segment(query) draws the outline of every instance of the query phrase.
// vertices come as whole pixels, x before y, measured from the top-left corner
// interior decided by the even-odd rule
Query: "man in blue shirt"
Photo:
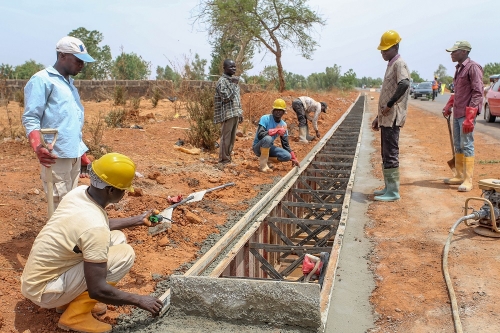
[[[86,167],[90,162],[85,153],[88,149],[82,139],[82,129],[84,122],[84,109],[80,101],[79,95],[71,77],[78,74],[83,68],[86,63],[95,61],[88,53],[83,43],[77,38],[66,36],[56,44],[57,59],[54,65],[36,73],[29,81],[24,89],[25,99],[25,111],[21,119],[32,147],[41,165],[41,177],[44,189],[47,193],[46,172],[51,168],[52,174],[54,210],[60,201],[69,191],[77,186],[79,173],[83,170],[82,176],[88,176]],[[53,147],[50,143],[45,147],[42,140],[41,129],[50,129],[56,129],[58,134],[56,143]],[[48,142],[52,141],[54,137],[46,137]]]
[[[268,172],[272,171],[267,164],[269,160],[273,162],[283,162],[292,161],[292,166],[299,166],[299,163],[294,153],[291,149],[288,141],[287,124],[281,119],[286,110],[286,102],[282,99],[276,99],[273,104],[272,114],[265,115],[260,118],[259,124],[253,144],[253,151],[259,158],[259,170],[262,172]],[[280,136],[282,148],[274,146],[274,140]]]

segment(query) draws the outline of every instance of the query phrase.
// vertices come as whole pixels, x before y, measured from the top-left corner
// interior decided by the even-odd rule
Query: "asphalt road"
[[[445,105],[449,99],[450,95],[448,92],[442,95],[438,95],[434,102],[432,100],[418,99],[416,100],[412,98],[410,100],[410,104],[440,116],[442,116],[442,110]],[[484,107],[482,113],[478,116],[476,121],[475,132],[479,132],[485,134],[490,135],[496,139],[500,140],[500,119],[497,119],[495,123],[487,123],[484,119]],[[444,125],[447,121],[443,118]]]

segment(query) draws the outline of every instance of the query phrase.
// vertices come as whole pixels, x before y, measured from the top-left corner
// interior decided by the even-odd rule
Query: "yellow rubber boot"
[[[456,176],[452,178],[443,179],[445,184],[455,185],[459,185],[463,183],[464,181],[464,168],[465,170],[464,154],[457,154],[459,153],[455,154],[455,158]]]
[[[261,154],[259,158],[259,170],[262,172],[271,172],[272,170],[268,167],[267,163],[269,158],[269,154],[270,148],[265,148],[261,147],[260,150]]]
[[[77,332],[94,333],[102,333],[109,332],[113,329],[111,325],[101,322],[92,316],[91,312],[95,305],[98,301],[90,298],[87,290],[74,299],[73,301],[69,303],[68,307],[61,316],[58,323],[58,327],[65,330],[72,330]]]
[[[99,302],[92,308],[91,313],[97,315],[102,315],[106,313],[107,309],[107,305],[103,303]],[[60,314],[64,313],[64,311],[68,308],[69,304],[67,304],[62,306],[56,307],[56,312]]]
[[[465,169],[464,182],[458,187],[458,191],[463,192],[467,192],[471,190],[472,190],[473,186],[472,180],[474,168],[474,156],[470,156],[472,157],[465,157]]]

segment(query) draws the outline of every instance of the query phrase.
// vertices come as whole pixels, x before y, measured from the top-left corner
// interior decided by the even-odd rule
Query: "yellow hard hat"
[[[282,99],[276,99],[273,104],[273,109],[278,109],[286,111],[286,102]]]
[[[117,153],[108,153],[92,163],[91,168],[93,172],[101,181],[110,186],[123,190],[127,190],[133,192],[132,182],[135,176],[136,167],[133,161],[127,156]]]
[[[393,30],[388,30],[382,35],[380,44],[377,49],[380,50],[386,50],[393,46],[397,44],[401,41],[401,38],[397,32]]]

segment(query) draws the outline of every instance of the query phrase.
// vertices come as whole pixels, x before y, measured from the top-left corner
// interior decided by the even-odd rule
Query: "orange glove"
[[[478,111],[478,108],[470,107],[466,107],[466,110],[465,119],[462,126],[462,130],[464,134],[471,133],[474,129],[474,121]]]
[[[30,144],[36,154],[39,161],[43,166],[48,167],[55,163],[57,156],[51,153],[52,149],[52,145],[50,144],[48,145],[48,149],[43,146],[41,139],[41,134],[39,130],[34,130],[29,133],[28,137]]]
[[[274,136],[274,135],[279,134],[281,136],[285,135],[286,131],[286,129],[284,128],[272,128],[274,129],[269,129],[268,131],[269,135]]]
[[[91,162],[89,158],[87,156],[85,152],[81,157],[81,163],[80,178],[88,178],[89,176],[88,171],[88,167]]]
[[[451,109],[453,107],[454,101],[454,94],[452,94],[449,99],[447,103],[443,109],[443,112],[444,116],[448,116],[452,114]]]

